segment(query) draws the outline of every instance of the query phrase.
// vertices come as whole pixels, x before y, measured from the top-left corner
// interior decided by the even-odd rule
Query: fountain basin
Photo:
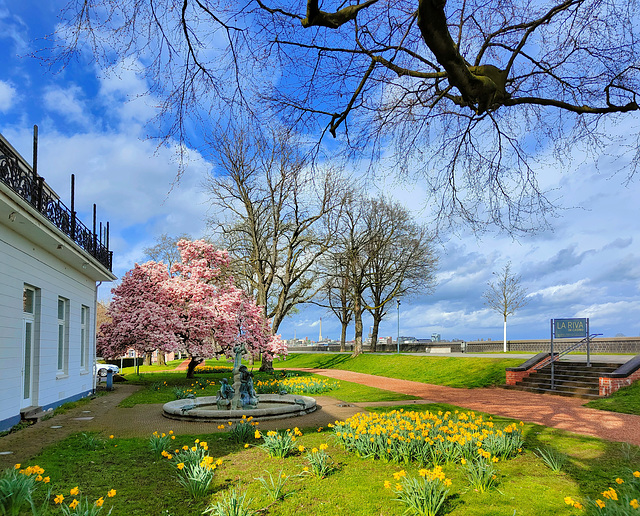
[[[169,402],[163,405],[163,416],[172,419],[192,421],[225,423],[229,421],[234,422],[242,420],[244,416],[248,417],[252,416],[254,420],[261,421],[294,417],[310,413],[316,410],[316,399],[306,396],[296,395],[260,394],[258,407],[254,409],[230,410],[218,410],[216,403],[216,396],[199,397],[194,399],[182,399]],[[196,407],[186,410],[182,409],[193,405]]]

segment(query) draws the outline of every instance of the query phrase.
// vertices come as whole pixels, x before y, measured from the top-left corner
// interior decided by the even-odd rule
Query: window
[[[69,331],[68,325],[69,305],[69,301],[59,296],[58,301],[58,350],[57,365],[58,373],[66,374],[68,371],[68,353]]]
[[[32,396],[34,365],[35,332],[36,296],[36,292],[34,288],[24,284],[23,293],[23,318],[22,369],[22,383],[23,393],[21,406],[29,406],[31,402]]]
[[[90,333],[89,330],[90,316],[89,308],[85,306],[81,306],[81,327],[80,350],[80,369],[86,371],[88,368],[89,342],[89,337]]]

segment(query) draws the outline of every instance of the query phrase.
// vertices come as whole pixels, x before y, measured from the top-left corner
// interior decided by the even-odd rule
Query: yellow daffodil
[[[108,497],[111,498],[116,496],[116,491],[115,489],[111,489],[107,494]]]
[[[22,464],[18,463],[14,465],[14,469],[19,470],[21,466],[21,465]]]
[[[71,509],[75,509],[79,503],[77,499],[73,499],[73,501],[69,504],[69,508]]]
[[[70,490],[70,495],[74,496],[78,495],[79,491],[78,485]]]
[[[63,502],[64,498],[64,497],[61,493],[54,498],[55,505],[56,504],[60,504]]]
[[[595,501],[595,505],[599,508],[604,508],[606,504],[602,500],[598,499]]]
[[[624,482],[624,480],[620,478],[617,478],[615,479],[616,483],[621,484],[625,483]]]
[[[640,508],[640,504],[637,499],[633,499],[629,502],[630,504],[630,506],[634,509],[638,509]]]
[[[104,500],[103,497],[100,497],[95,503],[96,507],[100,507],[104,504]]]
[[[184,463],[180,462],[182,463],[178,463],[176,467],[180,470],[182,470],[184,467],[185,466]]]

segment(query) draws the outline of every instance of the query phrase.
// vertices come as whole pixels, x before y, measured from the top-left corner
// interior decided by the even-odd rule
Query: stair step
[[[516,386],[507,386],[511,389],[542,394],[550,394],[563,396],[568,397],[576,397],[588,399],[595,399],[600,398],[599,393],[576,393],[568,391],[556,390],[558,389],[553,390],[549,388],[531,388]]]

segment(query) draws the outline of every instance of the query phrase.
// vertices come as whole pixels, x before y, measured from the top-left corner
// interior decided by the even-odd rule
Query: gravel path
[[[441,402],[556,428],[613,441],[627,442],[640,446],[640,416],[613,413],[582,407],[583,399],[544,395],[495,388],[470,390],[439,386],[333,369],[304,369],[329,377],[416,396],[422,399],[406,402],[348,403],[326,396],[316,396],[319,408],[313,413],[292,419],[268,421],[260,424],[261,429],[289,428],[295,426],[304,429],[326,427],[327,423],[348,418],[368,406]],[[120,402],[137,390],[139,386],[117,383],[113,392],[93,399],[81,406],[0,439],[0,470],[18,463],[25,463],[45,448],[77,432],[98,432],[107,437],[112,434],[118,437],[147,437],[154,431],[167,432],[172,429],[176,435],[218,433],[217,424],[170,420],[162,417],[162,404],[137,405],[132,408],[117,407]]]

